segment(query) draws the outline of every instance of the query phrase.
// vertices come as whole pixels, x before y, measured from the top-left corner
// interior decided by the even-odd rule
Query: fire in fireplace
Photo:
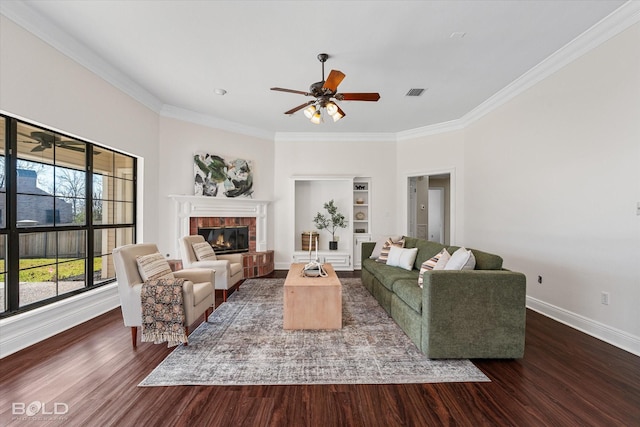
[[[206,241],[210,243],[215,253],[215,254],[249,252],[249,227],[245,226],[236,226],[228,227],[208,227],[198,228],[198,234],[203,236]]]

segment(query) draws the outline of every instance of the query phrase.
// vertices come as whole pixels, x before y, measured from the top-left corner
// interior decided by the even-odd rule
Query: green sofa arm
[[[526,310],[526,279],[524,274],[503,270],[474,270],[472,271],[431,271],[424,274],[422,300],[422,325],[421,350],[430,358],[522,358],[524,353]]]

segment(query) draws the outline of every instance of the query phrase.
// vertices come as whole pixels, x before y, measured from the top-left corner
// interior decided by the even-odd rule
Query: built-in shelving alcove
[[[332,234],[325,230],[319,231],[319,246],[318,257],[321,262],[330,262],[336,270],[353,270],[353,176],[294,176],[292,180],[294,200],[293,249],[293,262],[309,262],[309,252],[302,250],[302,233],[312,231],[318,231],[313,223],[313,219],[319,211],[326,215],[326,211],[323,207],[324,203],[333,200],[339,211],[346,217],[348,227],[336,230],[336,235],[338,242],[338,250],[329,250],[329,243]],[[311,256],[315,258],[315,251]]]

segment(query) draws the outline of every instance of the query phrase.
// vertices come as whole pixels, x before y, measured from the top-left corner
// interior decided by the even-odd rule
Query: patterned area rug
[[[341,279],[343,286],[343,329],[334,331],[283,331],[283,279],[250,279],[211,315],[208,323],[203,323],[189,336],[189,346],[179,346],[138,385],[140,386],[207,385],[284,385],[307,384],[386,384],[490,381],[487,377],[468,360],[430,360],[424,356],[357,279]]]

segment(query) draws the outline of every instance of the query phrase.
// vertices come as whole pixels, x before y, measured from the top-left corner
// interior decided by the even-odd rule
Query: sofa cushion
[[[366,268],[387,290],[392,291],[394,282],[397,280],[406,279],[413,280],[417,285],[418,271],[416,270],[412,270],[410,271],[380,263],[372,262],[374,263],[363,263],[363,268]]]
[[[474,255],[476,262],[475,270],[502,270],[503,261],[502,257],[489,253],[475,249],[469,248]],[[454,253],[460,247],[456,246],[452,246],[448,248],[449,253]]]
[[[376,260],[377,262],[386,264],[391,246],[401,247],[400,248],[404,247],[405,242],[404,238],[398,241],[394,241],[391,237],[386,240],[382,248],[380,256]]]
[[[412,270],[418,249],[416,248],[407,249],[405,248],[400,248],[396,246],[391,246],[386,265],[392,266],[396,266],[402,268],[406,270]]]
[[[446,247],[438,242],[435,242],[419,239],[415,245],[418,249],[418,253],[414,265],[415,269],[419,270],[424,262],[430,259],[440,252]]]
[[[414,238],[416,237],[403,236],[403,240],[405,241],[404,247],[407,248],[415,248],[417,244],[420,239]]]
[[[473,270],[475,267],[475,258],[472,252],[463,247],[462,247],[455,251],[452,255],[450,259],[445,266],[443,270]]]
[[[213,261],[217,260],[215,253],[211,245],[207,242],[200,242],[196,243],[193,243],[192,246],[195,254],[198,261]]]
[[[422,289],[418,285],[415,280],[407,279],[399,279],[393,285],[393,292],[406,304],[418,313],[422,313]]]
[[[166,279],[173,279],[174,277],[169,264],[162,254],[158,253],[154,253],[152,254],[137,256],[136,259],[140,275],[143,281],[155,280],[163,278]]]

